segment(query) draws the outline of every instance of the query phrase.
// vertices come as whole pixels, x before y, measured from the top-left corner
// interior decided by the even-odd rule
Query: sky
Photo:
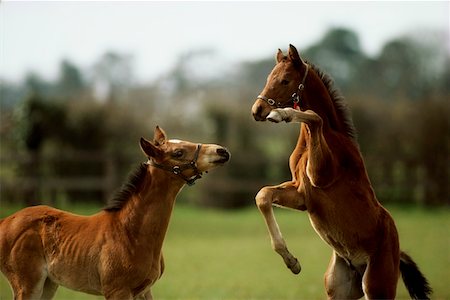
[[[423,29],[445,32],[447,49],[449,49],[449,1],[397,2],[373,2],[359,1],[347,2],[263,1],[228,1],[224,2],[208,1],[157,2],[153,1],[122,2],[112,1],[89,2],[83,1],[67,2],[47,1],[0,1],[0,78],[12,81],[21,81],[27,72],[33,71],[49,80],[56,79],[61,59],[68,59],[84,70],[90,68],[105,52],[110,50],[133,56],[133,67],[136,78],[141,81],[153,80],[171,69],[182,54],[201,49],[214,49],[216,59],[223,65],[266,58],[275,54],[278,48],[285,50],[291,43],[301,50],[320,40],[330,28],[340,26],[353,30],[358,34],[364,51],[370,55],[376,55],[386,41],[405,34],[423,34]],[[218,65],[211,62],[209,73]]]

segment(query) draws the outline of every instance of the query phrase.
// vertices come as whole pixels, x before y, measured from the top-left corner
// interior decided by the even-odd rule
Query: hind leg
[[[25,232],[15,241],[14,246],[2,253],[3,256],[1,261],[2,265],[2,271],[7,278],[13,290],[14,295],[14,299],[40,299],[42,295],[47,277],[46,266],[42,248],[42,243],[38,235],[31,231]]]
[[[43,276],[32,281],[28,280],[30,278],[29,276],[26,280],[20,275],[14,276],[8,278],[11,286],[13,290],[14,298],[16,300],[42,299],[41,298],[43,291],[44,281],[45,283],[45,277]]]
[[[378,247],[377,252],[370,256],[366,270],[363,277],[363,287],[366,299],[394,299],[396,295],[397,282],[398,282],[400,270],[400,254],[398,236],[394,223],[389,214],[385,214],[386,225],[382,232],[384,238]]]
[[[135,300],[153,300],[153,296],[152,295],[151,290],[146,291],[143,295],[136,297],[135,296]]]
[[[355,269],[348,265],[344,259],[340,257],[334,252],[332,256],[326,273],[325,274],[325,285],[329,300],[330,299],[357,299],[361,298],[364,294],[362,290],[362,277]]]
[[[41,300],[49,300],[53,299],[58,287],[58,284],[55,283],[48,278],[47,278],[44,284]]]
[[[396,289],[399,276],[399,259],[395,258],[390,252],[381,251],[373,257],[371,257],[363,277],[363,286],[366,299],[394,299],[396,295]]]
[[[51,300],[54,296],[58,287],[59,286],[47,278],[39,281],[36,285],[30,285],[24,284],[23,286],[14,284],[13,288],[14,294],[14,299],[32,299]],[[42,285],[42,280],[44,282]],[[19,281],[14,281],[17,282]]]

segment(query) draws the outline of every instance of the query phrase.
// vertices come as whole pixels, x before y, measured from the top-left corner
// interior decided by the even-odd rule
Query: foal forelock
[[[346,102],[344,97],[340,91],[335,85],[333,78],[318,67],[313,64],[309,62],[308,63],[311,67],[317,74],[322,81],[326,88],[333,102],[333,106],[341,124],[343,127],[344,131],[350,138],[356,142],[357,135],[356,130],[354,126],[350,110]]]
[[[132,195],[138,192],[141,187],[147,176],[150,176],[147,171],[148,165],[145,163],[141,163],[134,171],[130,173],[128,179],[109,201],[107,205],[103,209],[103,210],[111,212],[115,211],[119,211],[126,203],[130,199]]]

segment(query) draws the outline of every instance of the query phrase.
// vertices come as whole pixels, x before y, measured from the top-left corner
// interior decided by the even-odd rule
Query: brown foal
[[[154,134],[154,141],[150,142],[142,138],[140,144],[144,153],[148,158],[148,162],[141,164],[109,205],[103,211],[91,216],[80,216],[46,206],[38,206],[26,208],[0,221],[0,268],[9,281],[14,293],[14,299],[52,299],[59,285],[75,290],[91,294],[102,295],[107,299],[152,299],[150,288],[161,276],[165,267],[161,250],[177,194],[186,183],[191,184],[204,172],[221,165],[229,160],[229,152],[223,147],[212,144],[198,144],[177,140],[168,140],[163,130],[157,127]]]
[[[288,250],[273,213],[272,205],[307,211],[312,225],[320,237],[334,249],[328,269],[325,274],[325,286],[329,299],[356,299],[364,296],[368,299],[395,299],[398,278],[401,273],[412,299],[428,299],[431,291],[427,281],[410,257],[400,250],[397,230],[393,219],[389,213],[377,200],[368,177],[355,137],[353,124],[342,97],[333,86],[331,78],[316,67],[303,61],[294,46],[290,45],[287,57],[279,50],[276,57],[277,63],[268,77],[266,85],[252,107],[252,113],[256,121],[288,122],[301,123],[297,144],[289,159],[292,180],[276,186],[262,188],[256,196],[256,203],[266,222],[274,250],[281,255],[286,265],[293,273],[298,274],[301,269],[299,262]]]

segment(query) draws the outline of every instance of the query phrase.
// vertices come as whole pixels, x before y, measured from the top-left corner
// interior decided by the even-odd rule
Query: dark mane
[[[141,163],[134,171],[129,174],[128,179],[109,201],[107,205],[102,209],[109,212],[119,211],[125,204],[132,195],[139,191],[147,175],[147,163]]]
[[[307,62],[318,75],[324,84],[328,91],[328,92],[332,99],[337,115],[343,126],[345,132],[350,138],[356,142],[357,135],[356,130],[354,126],[350,110],[346,102],[344,97],[338,88],[335,86],[333,78],[318,67],[311,63]]]

